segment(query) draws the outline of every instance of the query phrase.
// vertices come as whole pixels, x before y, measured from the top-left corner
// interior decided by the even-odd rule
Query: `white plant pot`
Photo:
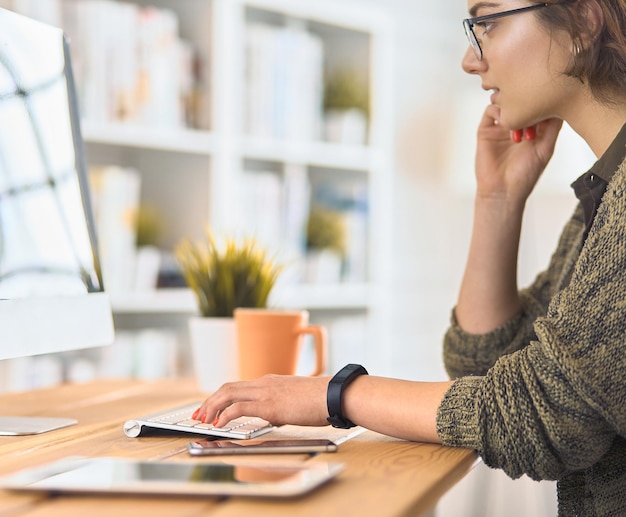
[[[226,382],[231,382],[238,379],[238,356],[234,318],[215,318],[193,317],[189,321],[189,327],[193,366],[199,388],[204,392],[210,393],[215,391]]]
[[[332,142],[351,145],[364,145],[367,141],[368,124],[366,115],[359,109],[349,109],[345,110],[329,110],[324,115],[324,122],[325,140]]]
[[[306,259],[306,274],[305,278],[307,282],[317,284],[331,284],[341,282],[342,258],[340,254],[329,249],[323,250],[311,250],[307,252]]]

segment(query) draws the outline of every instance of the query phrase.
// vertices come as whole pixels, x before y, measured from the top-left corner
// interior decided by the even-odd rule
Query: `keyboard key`
[[[231,430],[232,433],[237,434],[245,435],[252,432],[256,431],[259,427],[260,426],[252,425],[244,425],[235,428]]]
[[[188,420],[184,420],[177,422],[176,421],[176,425],[184,427],[194,427],[200,423],[202,423],[201,422],[197,420],[190,419]]]

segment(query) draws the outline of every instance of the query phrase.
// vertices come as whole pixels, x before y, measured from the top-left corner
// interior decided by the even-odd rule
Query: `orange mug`
[[[316,366],[310,376],[322,375],[326,367],[327,341],[327,332],[323,326],[309,325],[309,313],[305,310],[293,311],[281,310],[236,308],[234,314],[239,356],[240,380],[249,380],[269,374],[295,375],[302,344],[303,335],[310,334],[315,338]]]

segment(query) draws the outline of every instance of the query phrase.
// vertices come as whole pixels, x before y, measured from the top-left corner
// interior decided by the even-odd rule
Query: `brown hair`
[[[614,101],[616,96],[626,94],[626,0],[547,0],[551,7],[537,12],[538,18],[551,29],[564,30],[570,35],[573,45],[572,65],[564,72],[569,76],[577,78],[589,85],[592,92],[597,98],[606,102]],[[592,22],[593,11],[596,11],[597,24]],[[545,3],[532,0],[532,3]]]

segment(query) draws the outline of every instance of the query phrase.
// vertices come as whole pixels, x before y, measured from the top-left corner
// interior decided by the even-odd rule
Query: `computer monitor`
[[[44,24],[7,10],[0,9],[0,360],[107,345],[113,341],[113,325],[110,304],[102,284],[88,185],[85,154],[80,132],[77,102],[67,39],[61,29]],[[26,419],[0,416],[0,434],[22,434],[42,431],[38,423],[54,424],[40,419]],[[55,422],[67,426],[71,420]]]

